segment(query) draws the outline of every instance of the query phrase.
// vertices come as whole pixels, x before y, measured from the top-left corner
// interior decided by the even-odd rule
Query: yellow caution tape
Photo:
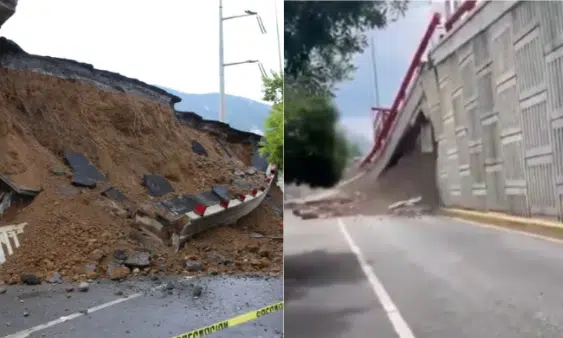
[[[284,301],[275,303],[259,309],[252,311],[246,313],[229,319],[214,323],[214,324],[190,331],[180,335],[173,337],[174,338],[197,338],[207,336],[217,332],[222,331],[231,327],[242,324],[246,322],[254,320],[258,318],[275,312],[282,311],[284,306]]]

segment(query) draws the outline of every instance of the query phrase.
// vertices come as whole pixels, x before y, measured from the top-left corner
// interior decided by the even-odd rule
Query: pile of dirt
[[[434,154],[424,154],[414,149],[399,158],[395,164],[387,169],[378,176],[374,173],[368,173],[352,183],[345,186],[329,197],[295,206],[293,213],[305,219],[321,217],[333,217],[358,214],[371,215],[385,214],[391,212],[388,207],[397,202],[419,197],[422,198],[416,204],[417,213],[422,212],[430,212],[440,205],[440,199],[436,184],[436,160]],[[393,213],[404,212],[404,209],[398,209]]]
[[[356,202],[356,209],[363,214],[375,214],[388,213],[388,206],[398,201],[410,199],[418,196],[422,197],[421,202],[426,208],[431,209],[438,207],[440,204],[440,198],[436,183],[436,159],[434,154],[425,154],[417,150],[413,150],[399,158],[398,162],[381,173],[378,178],[374,179],[369,173],[352,184],[343,189],[348,196],[353,196]]]
[[[101,91],[93,85],[42,75],[34,72],[0,69],[0,174],[5,174],[18,184],[42,190],[33,202],[9,219],[0,219],[0,226],[10,223],[28,222],[20,247],[0,268],[0,281],[18,282],[21,273],[32,273],[43,278],[58,272],[64,277],[77,280],[97,276],[108,276],[108,263],[116,250],[132,252],[141,248],[152,253],[152,265],[139,269],[137,273],[185,273],[184,264],[187,256],[202,263],[204,273],[210,269],[232,272],[281,272],[282,243],[268,238],[249,238],[249,231],[258,231],[267,236],[281,235],[278,219],[266,206],[262,206],[241,221],[238,226],[217,229],[200,235],[189,242],[179,254],[173,254],[172,249],[155,245],[131,227],[131,222],[115,204],[100,195],[101,189],[78,189],[70,186],[70,171],[63,161],[63,153],[69,151],[83,153],[107,178],[110,184],[125,194],[132,204],[141,204],[149,198],[142,184],[142,175],[149,173],[159,174],[167,178],[177,193],[197,193],[219,184],[230,184],[236,177],[233,166],[216,148],[217,140],[205,132],[181,125],[175,120],[173,111],[169,106],[123,93]],[[241,162],[250,163],[251,145],[232,145],[242,157]],[[233,263],[216,265],[208,256],[212,252],[231,257]],[[199,142],[209,152],[207,157],[193,153],[191,143],[193,139]]]

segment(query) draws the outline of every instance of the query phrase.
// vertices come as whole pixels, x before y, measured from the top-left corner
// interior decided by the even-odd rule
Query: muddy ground
[[[70,171],[63,160],[63,154],[69,151],[83,153],[107,177],[108,183],[117,188],[129,199],[128,205],[131,209],[150,200],[142,183],[143,174],[154,173],[164,176],[178,193],[198,193],[220,184],[231,184],[236,177],[234,171],[250,165],[251,145],[230,144],[231,150],[240,159],[233,164],[216,148],[217,140],[211,135],[178,123],[171,107],[124,93],[102,91],[92,85],[26,71],[0,69],[0,148],[0,172],[19,185],[41,191],[30,204],[14,207],[0,219],[0,226],[28,222],[21,236],[21,246],[0,268],[0,282],[20,283],[22,274],[32,274],[43,280],[58,277],[76,281],[104,277],[153,274],[264,273],[281,273],[283,262],[279,206],[275,203],[266,203],[234,225],[213,230],[196,236],[176,255],[172,249],[153,242],[132,227],[132,220],[101,194],[101,187],[93,189],[71,187]],[[150,264],[131,265],[127,270],[112,268],[117,256],[143,257],[148,251]],[[197,141],[207,150],[208,156],[199,155],[192,151],[192,141]],[[275,188],[270,194],[274,200],[280,200]],[[198,267],[186,268],[187,259]]]

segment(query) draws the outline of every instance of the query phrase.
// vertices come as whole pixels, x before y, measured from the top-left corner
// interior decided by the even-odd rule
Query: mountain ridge
[[[234,128],[245,131],[256,133],[263,133],[265,120],[272,106],[267,104],[243,97],[225,94],[226,115],[226,122]],[[196,94],[180,92],[180,91],[161,86],[160,88],[164,89],[171,94],[179,97],[182,101],[175,103],[174,108],[178,111],[186,111],[193,112],[208,120],[218,120],[219,114],[219,102],[220,94],[215,92],[211,93]]]

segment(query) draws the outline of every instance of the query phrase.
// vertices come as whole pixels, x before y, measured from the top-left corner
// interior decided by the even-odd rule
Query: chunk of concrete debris
[[[116,250],[115,250],[113,254],[114,258],[120,261],[124,261],[128,258],[127,257],[125,250],[118,249]]]
[[[185,263],[185,269],[190,272],[196,272],[204,270],[204,268],[202,264],[198,261],[194,260],[187,260]]]
[[[63,283],[63,280],[61,275],[57,272],[54,272],[50,274],[46,280],[47,283],[54,284],[59,284]]]
[[[13,193],[11,190],[10,192],[4,193],[0,193],[0,216],[5,211],[11,206],[12,196],[13,198]]]
[[[53,170],[52,168],[52,171],[53,175],[60,176],[67,174],[65,173],[67,172],[63,169],[54,168]]]
[[[239,169],[235,169],[234,171],[234,175],[239,176],[243,176],[244,174],[244,172],[243,171]]]
[[[108,275],[111,280],[121,280],[126,278],[130,273],[130,269],[127,267],[123,265],[114,264],[110,264],[107,271]]]
[[[235,187],[245,190],[250,190],[252,187],[253,186],[241,178],[237,178],[232,181],[232,185]]]
[[[118,202],[122,202],[127,200],[126,196],[118,189],[110,186],[101,193],[104,196],[110,199]]]
[[[140,251],[142,252],[136,252],[128,256],[124,263],[124,265],[130,268],[144,268],[150,266],[150,253],[145,251]]]
[[[39,285],[41,284],[41,280],[35,275],[31,274],[23,274],[25,275],[21,275],[21,280],[24,284],[29,285]]]
[[[83,282],[79,284],[78,288],[79,292],[88,292],[89,290],[89,284],[87,282]]]
[[[245,172],[246,172],[246,174],[250,175],[254,175],[257,171],[257,169],[253,167],[248,167],[250,168],[247,168]]]
[[[6,294],[7,293],[7,289],[3,287],[0,287],[0,294]]]
[[[95,180],[91,178],[84,176],[79,176],[75,175],[72,179],[71,183],[76,186],[83,187],[91,188],[91,189],[95,188],[97,184]]]
[[[419,196],[418,197],[412,198],[406,201],[406,205],[408,206],[412,206],[421,202],[423,197]]]
[[[401,207],[406,206],[412,206],[422,201],[422,197],[420,196],[417,197],[405,200],[398,201],[388,206],[388,210],[395,210]]]
[[[199,298],[202,294],[203,288],[200,286],[195,286],[192,292],[192,296],[196,298]]]
[[[174,191],[174,190],[170,183],[163,177],[159,175],[153,174],[144,174],[143,177],[143,181],[142,183],[144,187],[146,187],[150,196],[156,197],[165,195]]]
[[[205,156],[208,156],[208,153],[206,149],[198,142],[194,140],[192,140],[192,150],[197,154]]]

